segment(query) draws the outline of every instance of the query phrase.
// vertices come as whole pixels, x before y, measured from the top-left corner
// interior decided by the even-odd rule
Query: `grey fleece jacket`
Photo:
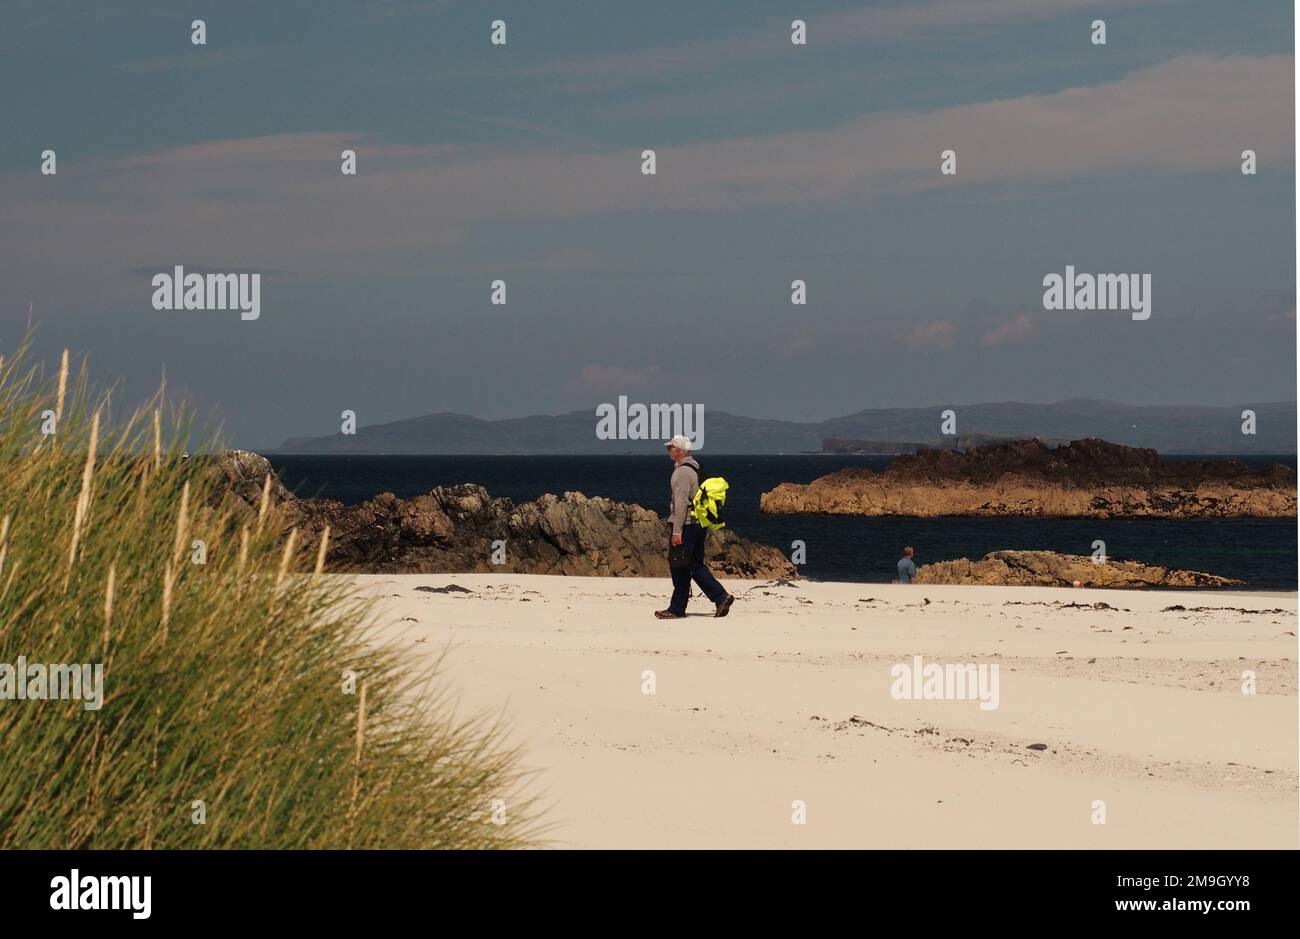
[[[670,503],[669,518],[672,524],[672,535],[681,534],[684,524],[697,524],[691,513],[692,501],[699,484],[699,465],[694,458],[689,457],[675,466],[670,479]]]

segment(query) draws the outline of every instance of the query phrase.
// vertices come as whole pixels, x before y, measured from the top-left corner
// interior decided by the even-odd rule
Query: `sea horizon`
[[[861,467],[880,472],[897,457],[824,454],[699,454],[698,458],[707,473],[724,476],[731,486],[726,507],[729,528],[747,539],[774,546],[789,558],[795,540],[805,543],[807,562],[799,568],[803,575],[821,580],[887,583],[896,576],[895,564],[904,545],[914,546],[920,564],[966,557],[974,560],[999,550],[1048,550],[1066,554],[1089,555],[1094,540],[1103,540],[1111,557],[1243,579],[1254,590],[1297,590],[1296,520],[1271,518],[1107,519],[1059,517],[869,517],[815,514],[775,514],[759,512],[759,496],[783,482],[804,483],[842,468]],[[311,455],[263,453],[286,486],[300,497],[322,497],[355,506],[388,491],[404,499],[426,494],[435,487],[468,484],[482,485],[492,497],[507,497],[517,504],[568,491],[635,504],[665,515],[671,461],[654,454],[551,455]],[[1240,457],[1246,465],[1261,466],[1276,462],[1295,467],[1294,455]]]

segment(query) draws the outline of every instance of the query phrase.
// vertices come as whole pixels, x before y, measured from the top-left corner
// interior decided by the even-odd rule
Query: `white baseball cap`
[[[691,449],[691,442],[685,435],[676,435],[664,444],[666,448],[677,448],[688,453]]]

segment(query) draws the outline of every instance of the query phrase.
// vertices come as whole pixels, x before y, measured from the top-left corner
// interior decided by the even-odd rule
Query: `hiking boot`
[[[715,617],[723,617],[727,615],[735,599],[733,595],[728,595],[724,600],[717,604],[716,608]]]
[[[685,618],[684,614],[675,613],[670,610],[665,609],[654,612],[655,617],[659,619],[672,619]]]

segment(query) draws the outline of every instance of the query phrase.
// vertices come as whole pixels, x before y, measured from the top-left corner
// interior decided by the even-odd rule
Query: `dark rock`
[[[1132,561],[1109,559],[1103,564],[1095,564],[1090,556],[1060,554],[1048,551],[1000,551],[987,554],[979,561],[964,559],[938,562],[919,567],[915,582],[933,584],[960,584],[1105,587],[1112,588],[1176,587],[1223,587],[1239,585],[1242,581],[1202,572],[1169,568]],[[1110,610],[1108,603],[1076,605],[1101,611]]]
[[[331,527],[327,570],[385,573],[511,573],[667,577],[668,526],[657,514],[640,506],[574,492],[542,495],[537,501],[516,504],[512,500],[492,497],[482,486],[467,484],[435,488],[427,494],[404,500],[388,492],[353,507],[327,499],[298,499],[285,489],[263,457],[243,451],[226,451],[218,463],[232,493],[251,508],[257,506],[264,480],[269,472],[277,521],[283,528],[298,527],[303,551],[315,550],[325,525]],[[715,573],[724,577],[789,581],[800,577],[795,567],[776,548],[751,542],[726,529],[709,533],[705,558]],[[495,541],[505,541],[505,562],[492,564]]]
[[[250,451],[225,449],[215,464],[224,481],[225,489],[253,507],[258,507],[266,478],[270,475],[272,482],[270,493],[272,505],[277,505],[294,498],[274,472],[270,463],[265,457]]]
[[[879,474],[865,468],[845,469],[802,485],[784,483],[761,496],[762,511],[927,517],[947,515],[980,516],[1133,517],[1292,517],[1296,516],[1296,470],[1277,463],[1258,470],[1233,459],[1164,462],[1154,450],[1112,444],[1098,438],[1087,438],[1054,448],[1035,438],[958,451],[938,448],[900,457]]]

